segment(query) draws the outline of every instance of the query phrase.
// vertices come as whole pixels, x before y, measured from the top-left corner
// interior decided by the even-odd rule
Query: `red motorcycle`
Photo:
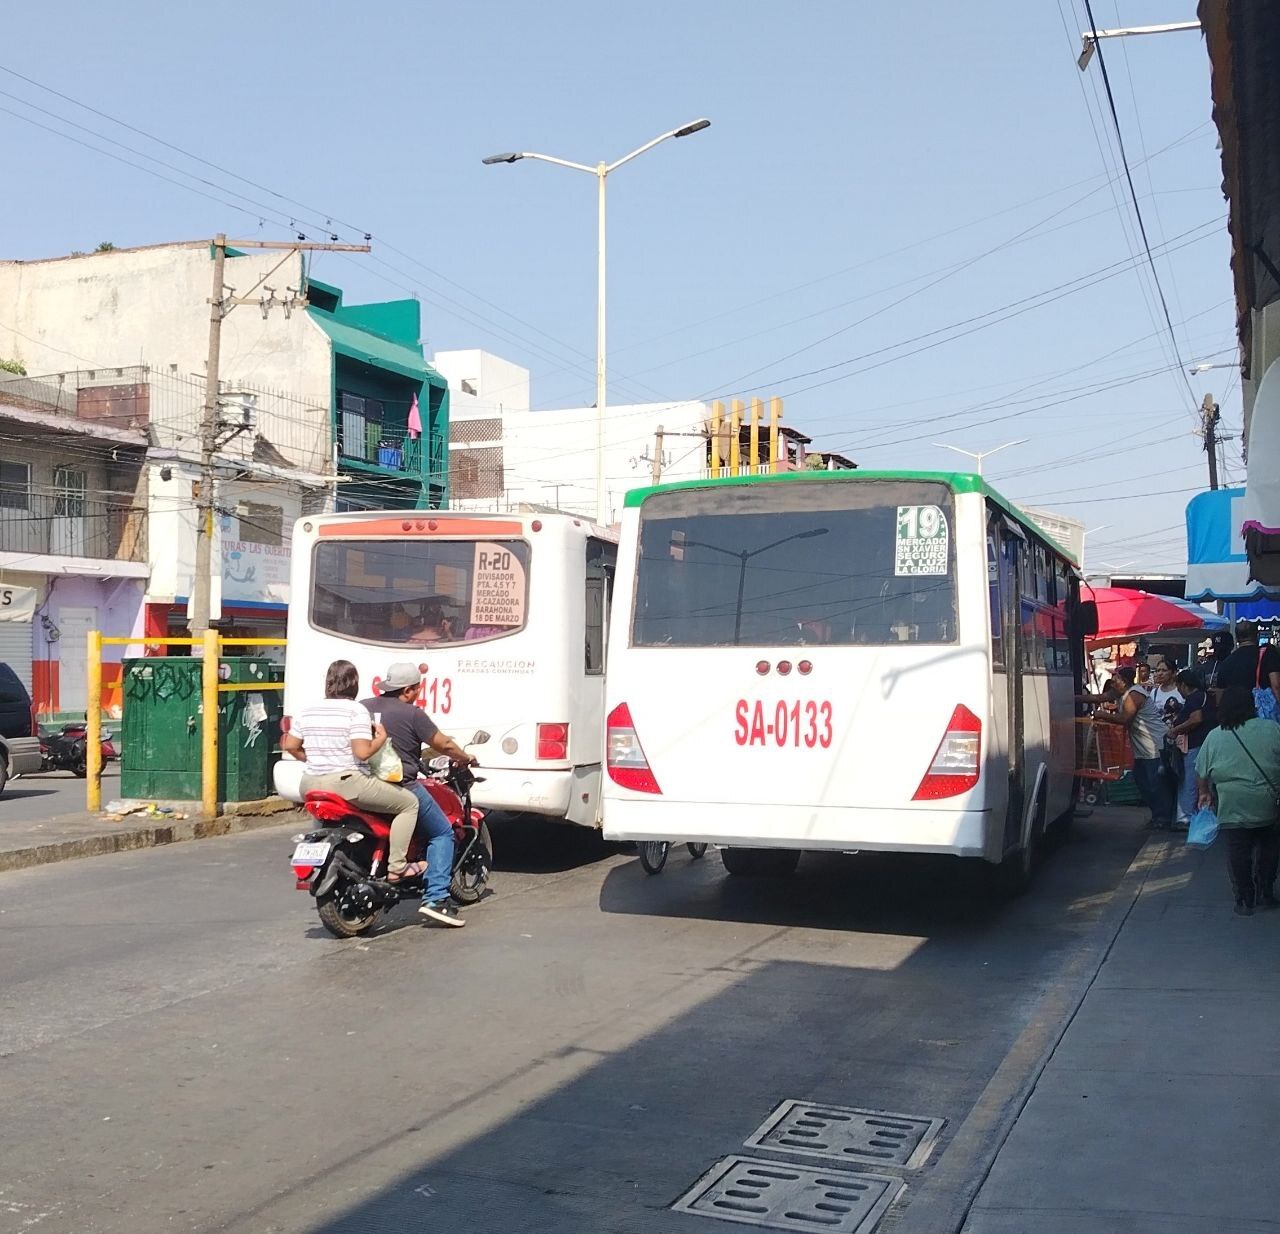
[[[38,726],[42,771],[69,770],[77,777],[85,778],[87,774],[87,721],[65,723],[60,730],[54,731],[42,725]],[[102,765],[118,757],[111,733],[104,733],[100,742]]]
[[[337,938],[350,938],[369,932],[379,913],[406,899],[421,899],[424,878],[415,876],[392,884],[385,877],[391,822],[386,816],[364,812],[334,793],[312,792],[305,795],[304,807],[325,829],[295,835],[291,861],[297,889],[311,892],[322,924]],[[423,782],[453,826],[455,845],[450,894],[458,905],[476,904],[492,871],[492,844],[484,813],[471,805],[471,786],[483,780],[466,767],[441,758],[433,760]],[[410,861],[421,860],[426,847],[416,833],[407,854]],[[477,733],[473,745],[488,739],[486,734]]]

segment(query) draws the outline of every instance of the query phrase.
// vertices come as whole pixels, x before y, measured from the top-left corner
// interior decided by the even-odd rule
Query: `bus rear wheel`
[[[721,850],[721,858],[726,871],[731,875],[742,877],[784,877],[793,873],[797,867],[800,855],[799,850],[748,848],[726,848]]]

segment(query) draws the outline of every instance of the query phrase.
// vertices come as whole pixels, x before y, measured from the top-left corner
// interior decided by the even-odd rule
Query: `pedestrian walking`
[[[1216,675],[1215,686],[1222,691],[1236,687],[1248,688],[1254,692],[1255,712],[1262,718],[1274,720],[1280,719],[1280,650],[1271,645],[1259,646],[1259,626],[1253,621],[1240,621],[1236,628],[1236,647],[1221,664]]]
[[[1164,771],[1162,755],[1167,727],[1161,714],[1147,690],[1136,684],[1136,670],[1130,667],[1121,667],[1115,672],[1126,689],[1115,713],[1103,711],[1095,713],[1095,722],[1120,725],[1128,730],[1134,756],[1134,777],[1140,796],[1151,812],[1150,827],[1155,830],[1168,830],[1172,827],[1175,808],[1175,792],[1173,783]]]
[[[1199,674],[1190,668],[1177,672],[1176,681],[1181,705],[1168,729],[1178,755],[1179,769],[1176,822],[1180,826],[1186,826],[1197,805],[1198,791],[1195,763],[1204,740],[1216,723],[1216,715],[1212,700]]]
[[[1213,806],[1226,841],[1229,871],[1235,898],[1235,910],[1238,915],[1251,916],[1256,905],[1269,909],[1280,907],[1275,895],[1275,882],[1280,861],[1280,725],[1257,717],[1251,691],[1238,685],[1224,690],[1218,709],[1219,727],[1207,734],[1196,760],[1199,806]]]

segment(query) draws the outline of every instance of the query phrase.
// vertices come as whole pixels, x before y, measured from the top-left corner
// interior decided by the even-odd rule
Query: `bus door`
[[[998,516],[992,519],[993,537],[999,546],[998,575],[999,601],[998,609],[1001,623],[1000,640],[1004,664],[1004,701],[995,700],[995,722],[1004,729],[1008,777],[1003,849],[1007,850],[1019,843],[1025,807],[1024,730],[1024,705],[1023,670],[1025,662],[1024,633],[1022,629],[1020,571],[1022,557],[1030,548],[1021,530],[1008,519]]]

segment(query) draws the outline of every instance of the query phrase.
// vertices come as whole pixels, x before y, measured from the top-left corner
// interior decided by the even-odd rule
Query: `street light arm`
[[[700,119],[662,134],[605,167],[605,174],[610,173],[661,143],[671,138],[686,136],[710,126],[710,120]]]
[[[1004,449],[1019,445],[1026,444],[1029,439],[1020,439],[1015,441],[1011,441],[998,446],[990,450],[982,452],[981,457],[987,457]]]
[[[597,174],[597,168],[536,152],[512,152],[492,155],[482,159],[482,164],[489,165],[512,163],[525,159],[530,159],[543,161],[592,174]]]

